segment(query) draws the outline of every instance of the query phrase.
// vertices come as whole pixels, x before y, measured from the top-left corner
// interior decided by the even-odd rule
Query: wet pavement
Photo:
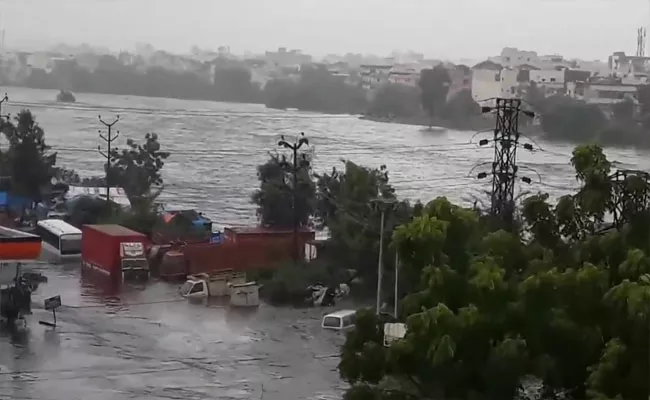
[[[299,310],[262,306],[256,310],[234,310],[219,304],[190,303],[176,294],[178,285],[152,281],[147,287],[126,287],[118,294],[81,274],[79,264],[39,267],[49,279],[33,296],[34,308],[25,330],[0,332],[0,398],[23,400],[183,399],[188,400],[211,399],[338,399],[344,387],[336,371],[338,349],[343,340],[342,334],[320,330],[320,317],[333,310],[319,308]],[[57,312],[57,328],[39,325],[38,320],[52,321],[52,314],[43,309],[43,299],[61,294],[63,305]]]

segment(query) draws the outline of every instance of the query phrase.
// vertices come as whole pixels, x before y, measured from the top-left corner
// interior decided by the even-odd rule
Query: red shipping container
[[[113,279],[121,280],[122,274],[122,260],[120,247],[121,243],[142,243],[145,248],[149,244],[146,235],[132,230],[119,225],[111,224],[105,225],[84,225],[82,228],[82,263],[83,267],[91,269]]]

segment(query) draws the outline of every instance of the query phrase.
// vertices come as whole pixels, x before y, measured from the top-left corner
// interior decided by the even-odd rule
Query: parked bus
[[[71,258],[80,257],[81,253],[81,247],[82,231],[60,219],[46,219],[38,222],[34,233],[40,236],[42,241],[44,251],[61,258]]]

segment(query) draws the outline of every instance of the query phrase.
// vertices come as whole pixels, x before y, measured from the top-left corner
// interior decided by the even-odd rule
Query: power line
[[[396,154],[409,154],[415,151],[424,151],[428,150],[445,152],[478,149],[480,148],[477,143],[465,142],[453,142],[449,144],[435,144],[419,146],[406,146],[399,148],[374,146],[370,144],[360,143],[358,147],[343,147],[335,149],[321,149],[315,152],[316,157],[320,154],[329,155],[346,155],[350,154],[369,155],[373,155],[375,151],[381,151],[390,152]],[[253,151],[246,151],[231,149],[208,150],[204,148],[196,149],[170,149],[171,156],[178,155],[222,156],[237,156],[259,154],[268,154],[268,150],[264,149]],[[62,146],[54,145],[49,148],[55,151],[82,152],[95,152],[97,149],[71,146]]]

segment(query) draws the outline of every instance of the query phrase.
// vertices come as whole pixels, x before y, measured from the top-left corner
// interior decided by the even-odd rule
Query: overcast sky
[[[318,56],[333,53],[355,52],[385,54],[393,50],[417,50],[431,57],[449,59],[470,58],[475,59],[499,53],[502,47],[508,46],[587,59],[606,59],[612,52],[620,49],[632,54],[636,48],[636,29],[640,26],[648,26],[650,18],[650,0],[0,0],[0,13],[6,32],[7,47],[47,46],[61,42],[72,44],[86,43],[110,47],[115,50],[132,49],[137,42],[150,43],[157,47],[177,52],[187,52],[192,45],[215,49],[221,45],[229,45],[234,53],[258,52],[283,46],[300,49]]]

